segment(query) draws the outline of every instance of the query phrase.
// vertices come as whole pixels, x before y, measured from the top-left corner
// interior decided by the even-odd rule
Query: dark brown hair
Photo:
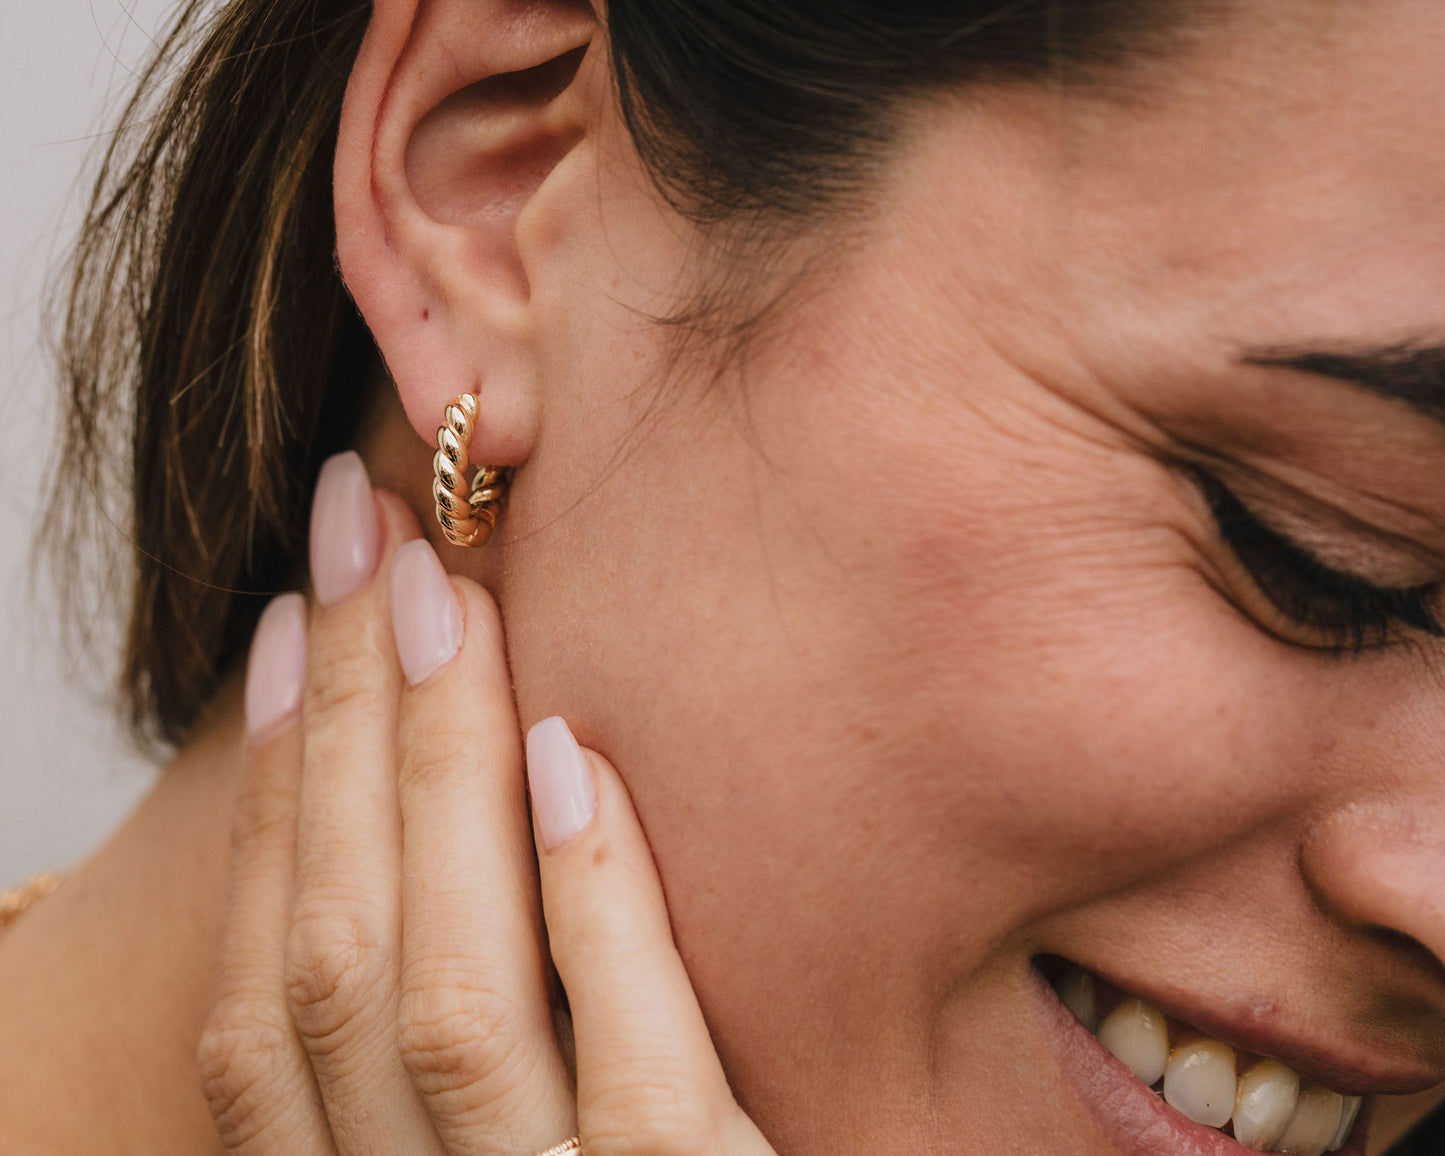
[[[187,0],[138,84],[103,159],[68,280],[60,361],[67,402],[63,445],[94,502],[56,501],[50,524],[70,544],[112,521],[98,581],[129,598],[122,686],[134,730],[144,741],[181,742],[244,648],[269,593],[304,581],[304,540],[310,490],[322,459],[348,441],[373,348],[335,269],[331,169],[342,96],[371,11],[367,0]],[[610,0],[609,33],[622,111],[659,186],[675,205],[701,223],[806,216],[864,185],[899,98],[930,86],[1057,76],[1059,69],[1106,67],[1145,46],[1168,5],[1156,0]],[[74,570],[75,550],[66,554],[74,612],[95,592]]]

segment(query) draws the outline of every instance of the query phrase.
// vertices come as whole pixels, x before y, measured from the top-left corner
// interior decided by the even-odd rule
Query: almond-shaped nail
[[[305,600],[300,594],[285,594],[274,599],[260,616],[251,647],[246,676],[244,701],[247,734],[251,739],[266,738],[279,729],[281,724],[301,710],[307,675],[307,614]]]
[[[400,547],[394,557],[390,584],[394,632],[399,658],[408,683],[414,687],[423,682],[457,655],[462,645],[464,626],[461,602],[434,550],[425,539],[416,539]]]
[[[373,575],[380,560],[380,526],[368,474],[360,456],[353,451],[331,457],[321,468],[313,504],[310,531],[311,581],[318,600],[325,607],[345,599]]]
[[[545,848],[552,850],[573,839],[588,826],[597,808],[597,797],[589,766],[567,723],[561,717],[552,717],[537,723],[528,732],[526,749],[529,783],[534,813]]]

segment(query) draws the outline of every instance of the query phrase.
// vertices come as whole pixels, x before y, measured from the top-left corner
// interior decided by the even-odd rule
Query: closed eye
[[[1445,638],[1445,630],[1436,607],[1442,593],[1438,583],[1409,587],[1383,587],[1332,568],[1255,517],[1219,479],[1196,469],[1192,471],[1224,540],[1270,603],[1288,622],[1312,635],[1312,645],[1339,652],[1353,652],[1387,643],[1411,631]]]

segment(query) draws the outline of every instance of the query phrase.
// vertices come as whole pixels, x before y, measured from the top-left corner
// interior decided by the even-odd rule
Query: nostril
[[[1437,957],[1425,944],[1405,933],[1388,927],[1369,927],[1366,932],[1384,946],[1396,957],[1410,960],[1414,968],[1427,973],[1433,973],[1436,982],[1445,988],[1445,961]]]
[[[1299,869],[1321,909],[1354,936],[1363,936],[1388,950],[1394,966],[1417,976],[1427,975],[1437,989],[1445,989],[1445,814],[1439,823],[1430,821],[1435,809],[1419,801],[1404,800],[1370,805],[1355,804],[1316,824],[1299,847]]]

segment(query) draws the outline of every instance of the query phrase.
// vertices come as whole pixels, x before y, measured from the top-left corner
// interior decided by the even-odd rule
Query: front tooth
[[[1295,1110],[1299,1094],[1300,1078],[1293,1070],[1275,1060],[1262,1060],[1238,1079],[1233,1116],[1235,1140],[1243,1146],[1254,1151],[1268,1152],[1282,1137]]]
[[[1097,1032],[1099,1024],[1094,982],[1092,975],[1078,967],[1070,966],[1065,972],[1055,988],[1061,1001],[1090,1032]]]
[[[1154,1085],[1164,1073],[1169,1054],[1167,1025],[1161,1012],[1136,999],[1129,999],[1120,1004],[1103,1022],[1096,1036],[1106,1049],[1124,1064],[1145,1084]]]
[[[1345,1096],[1343,1100],[1343,1112],[1341,1122],[1334,1138],[1329,1146],[1329,1151],[1335,1151],[1343,1147],[1349,1137],[1362,1106],[1362,1098],[1358,1096]]]
[[[1322,1156],[1327,1151],[1341,1124],[1344,1110],[1343,1096],[1318,1086],[1308,1086],[1301,1091],[1295,1112],[1284,1134],[1276,1144],[1275,1151],[1296,1156]]]
[[[1233,1050],[1220,1042],[1212,1040],[1200,1040],[1175,1049],[1169,1058],[1164,1076],[1164,1099],[1174,1108],[1196,1123],[1210,1127],[1219,1128],[1228,1123],[1233,1112],[1236,1090],[1236,1064]]]

